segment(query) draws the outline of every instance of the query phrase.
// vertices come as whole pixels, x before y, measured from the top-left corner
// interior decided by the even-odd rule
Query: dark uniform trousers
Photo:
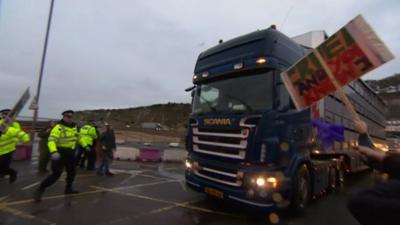
[[[38,168],[39,172],[43,173],[47,171],[47,166],[49,162],[50,158],[50,154],[49,150],[47,146],[47,142],[48,142],[47,138],[42,138],[39,143],[39,159]]]
[[[66,182],[66,189],[71,189],[76,173],[75,162],[75,150],[64,148],[58,148],[58,151],[60,155],[61,156],[59,160],[52,160],[52,166],[51,164],[52,174],[50,175],[41,183],[40,188],[41,189],[43,190],[57,181],[61,175],[65,167],[67,173]]]
[[[89,170],[93,170],[95,169],[96,159],[96,145],[94,140],[94,143],[91,147],[90,145],[90,150],[91,151],[87,152],[87,157],[88,161],[87,168]]]
[[[84,168],[85,166],[85,162],[87,158],[87,154],[85,150],[82,146],[78,145],[80,146],[77,146],[76,155],[75,154],[76,160],[76,165],[80,167],[80,168]]]
[[[400,214],[400,180],[388,180],[390,181],[381,184],[369,189],[362,191],[353,197],[349,202],[348,207],[352,214],[357,219],[360,224],[365,225],[382,225],[399,224]]]
[[[0,175],[7,175],[14,176],[16,175],[16,171],[14,169],[10,168],[10,166],[12,158],[13,152],[9,152],[11,153],[4,154],[0,156]]]

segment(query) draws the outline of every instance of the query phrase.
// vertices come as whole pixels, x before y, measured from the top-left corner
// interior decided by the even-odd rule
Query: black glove
[[[50,160],[55,160],[53,161],[59,160],[61,156],[60,155],[58,152],[53,152],[55,153],[52,153],[50,158],[52,159]]]

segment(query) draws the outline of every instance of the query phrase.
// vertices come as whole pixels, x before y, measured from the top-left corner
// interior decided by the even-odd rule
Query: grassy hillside
[[[385,89],[390,87],[391,86],[398,87],[400,84],[400,74],[393,74],[395,75],[379,80],[366,80],[366,82],[371,88],[377,92],[379,92],[379,96],[387,103],[386,118],[388,120],[399,120],[400,118],[400,92],[392,92],[388,93]]]
[[[79,120],[88,120],[92,119],[98,121],[106,121],[112,124],[116,129],[128,129],[127,124],[130,130],[140,128],[143,122],[156,122],[162,124],[163,127],[174,130],[180,130],[184,129],[184,124],[188,121],[188,117],[191,111],[190,104],[178,103],[169,103],[167,104],[159,104],[148,106],[134,108],[122,109],[105,109],[81,111],[76,113],[76,118]]]
[[[377,91],[380,90],[384,89],[390,86],[396,86],[400,85],[400,74],[394,74],[394,75],[378,80],[366,80],[366,83],[373,89]]]
[[[398,92],[396,93],[380,93],[379,96],[385,101],[387,105],[386,112],[386,120],[400,120],[400,93]]]

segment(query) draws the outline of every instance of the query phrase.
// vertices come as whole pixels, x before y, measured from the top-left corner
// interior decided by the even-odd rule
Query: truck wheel
[[[307,206],[310,199],[310,175],[306,165],[303,165],[297,170],[296,175],[294,178],[293,189],[293,195],[291,203],[291,207],[293,211],[297,213],[301,213]]]

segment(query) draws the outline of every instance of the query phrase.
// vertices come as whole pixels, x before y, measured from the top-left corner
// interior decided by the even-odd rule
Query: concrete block
[[[174,148],[178,148],[179,147],[179,143],[174,142],[170,142],[172,143],[169,143],[169,147]]]
[[[183,161],[186,159],[187,155],[187,151],[183,149],[169,148],[170,149],[165,149],[163,153],[162,160],[163,161],[178,162]]]
[[[153,161],[153,162],[157,161],[161,161],[161,150],[156,148],[150,147],[139,148],[139,154],[138,159],[142,161]]]
[[[130,147],[120,146],[122,147],[117,147],[117,150],[114,155],[114,158],[118,160],[135,160],[138,158],[139,154],[139,149],[131,147]]]
[[[125,142],[125,140],[123,139],[116,139],[116,144],[124,144]]]

